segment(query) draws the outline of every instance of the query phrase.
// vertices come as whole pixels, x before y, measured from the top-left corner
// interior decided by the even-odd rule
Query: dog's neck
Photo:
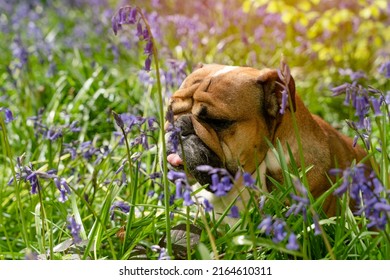
[[[327,145],[323,145],[325,137],[321,128],[315,120],[314,120],[312,115],[304,105],[300,98],[296,97],[296,109],[298,111],[294,113],[296,120],[294,123],[293,118],[293,112],[286,110],[285,113],[280,120],[275,126],[274,134],[272,136],[272,140],[273,148],[268,149],[263,161],[259,167],[260,171],[266,169],[262,176],[261,181],[265,181],[269,192],[271,183],[266,179],[267,175],[281,182],[283,181],[283,176],[281,166],[281,156],[288,166],[291,160],[288,148],[289,148],[298,166],[301,167],[301,162],[299,149],[305,149],[304,158],[305,167],[316,165],[329,166],[331,163],[323,161],[329,156],[321,157],[320,153],[328,153]],[[278,142],[279,140],[282,147],[282,151],[278,152]],[[301,146],[299,146],[298,137],[299,137]],[[316,142],[316,146],[312,144]]]

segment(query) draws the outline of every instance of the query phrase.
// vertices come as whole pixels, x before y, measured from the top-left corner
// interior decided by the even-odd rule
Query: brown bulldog
[[[240,170],[261,176],[260,181],[264,190],[271,190],[272,186],[265,176],[268,175],[279,181],[283,180],[279,159],[267,143],[267,138],[274,146],[279,139],[283,147],[287,163],[291,162],[287,150],[288,143],[297,164],[301,163],[297,138],[294,131],[292,111],[294,111],[303,150],[305,167],[313,167],[306,173],[311,193],[316,198],[331,187],[328,171],[333,168],[345,168],[355,161],[359,161],[367,154],[359,147],[354,148],[351,139],[341,134],[322,119],[310,113],[301,100],[295,93],[295,85],[292,76],[288,85],[292,107],[287,107],[284,114],[279,114],[282,98],[282,89],[277,71],[272,69],[257,70],[253,68],[218,65],[206,65],[196,70],[186,78],[179,90],[173,94],[170,103],[174,116],[174,125],[181,129],[181,139],[183,151],[180,147],[177,152],[172,152],[168,142],[168,153],[167,160],[172,167],[181,168],[185,159],[188,170],[201,185],[210,183],[210,175],[195,169],[200,165],[208,165],[227,169],[232,176]],[[222,212],[241,192],[244,187],[236,184],[226,197],[217,197],[208,191],[201,194],[213,203],[216,211]],[[323,204],[323,210],[329,216],[336,215],[336,197],[330,194]],[[240,200],[244,204],[249,195],[242,192]]]

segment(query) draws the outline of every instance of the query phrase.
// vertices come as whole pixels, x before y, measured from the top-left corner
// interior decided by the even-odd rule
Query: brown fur
[[[260,163],[269,159],[269,148],[265,139],[269,139],[275,145],[278,138],[287,152],[287,142],[292,151],[296,162],[300,164],[298,144],[293,127],[292,114],[294,110],[303,148],[305,167],[313,166],[307,175],[311,193],[317,197],[329,189],[328,171],[335,167],[344,168],[350,165],[354,160],[359,161],[367,154],[359,147],[353,148],[351,139],[341,134],[318,116],[312,115],[304,105],[299,96],[295,95],[295,85],[292,76],[289,86],[293,108],[287,108],[283,116],[279,112],[281,97],[281,88],[278,83],[279,79],[276,70],[268,69],[259,70],[246,67],[239,67],[223,72],[225,65],[207,65],[197,70],[187,77],[180,89],[174,94],[171,100],[171,105],[176,119],[184,114],[191,114],[193,125],[196,133],[209,148],[214,151],[229,170],[237,170],[239,165],[246,172],[255,173]],[[212,128],[207,121],[207,117],[235,121],[229,129],[218,131]],[[323,205],[324,210],[330,217],[336,213],[336,199],[331,194]],[[283,180],[281,169],[267,166],[266,173],[279,180]]]

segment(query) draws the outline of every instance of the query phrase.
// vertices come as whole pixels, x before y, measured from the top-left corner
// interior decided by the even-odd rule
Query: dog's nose
[[[182,115],[176,122],[176,126],[180,128],[180,135],[183,137],[188,136],[192,134],[195,134],[195,132],[190,115]]]

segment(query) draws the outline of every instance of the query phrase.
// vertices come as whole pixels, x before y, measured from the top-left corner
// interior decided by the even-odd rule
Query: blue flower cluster
[[[16,172],[16,175],[9,180],[8,185],[10,185],[14,182],[14,178],[17,180],[23,180],[26,182],[28,181],[31,187],[31,194],[36,194],[41,191],[41,187],[39,179],[52,180],[60,193],[60,197],[57,199],[61,202],[67,201],[68,195],[72,192],[67,182],[64,178],[57,176],[57,170],[50,170],[46,172],[39,170],[34,170],[32,164],[24,166],[22,163],[22,159],[18,156],[17,161],[18,172]]]
[[[130,212],[130,205],[127,203],[123,201],[115,201],[110,208],[110,216],[111,220],[114,220],[115,216],[115,210],[118,209],[122,212],[127,214],[128,213]]]
[[[7,108],[1,107],[0,108],[0,112],[2,112],[3,111],[5,115],[5,123],[9,123],[15,119],[11,110]]]
[[[71,233],[73,240],[74,244],[77,244],[81,242],[82,240],[80,236],[81,225],[77,223],[74,217],[73,216],[69,216],[67,220],[68,222],[67,228]]]
[[[144,27],[142,23],[146,24],[144,20],[141,11],[136,7],[126,6],[120,8],[117,12],[112,18],[112,28],[116,36],[119,30],[122,30],[122,25],[137,25],[137,29],[136,36],[141,40],[147,41],[144,48],[144,52],[147,56],[145,63],[145,71],[151,71],[151,65],[153,53],[153,39],[147,27]]]
[[[280,107],[280,114],[284,114],[285,112],[286,107],[288,106],[288,102],[289,88],[291,77],[290,69],[286,62],[282,59],[280,69],[277,69],[279,78],[280,79],[282,83],[278,84],[282,87],[282,97]]]
[[[168,172],[168,179],[176,184],[176,192],[175,199],[180,199],[182,198],[184,200],[183,203],[185,206],[189,206],[194,204],[194,202],[191,197],[192,189],[188,182],[186,174],[183,172],[178,172],[172,170]]]
[[[359,164],[344,170],[336,169],[331,170],[332,175],[342,175],[342,184],[335,190],[334,194],[340,196],[348,192],[350,196],[356,203],[358,209],[355,215],[364,215],[369,221],[368,228],[375,227],[379,229],[384,230],[388,221],[390,213],[389,194],[386,192],[384,187],[373,171],[369,174],[367,174],[367,167],[363,164]]]
[[[296,235],[293,233],[288,234],[286,230],[287,225],[285,221],[284,220],[279,218],[274,218],[274,220],[271,216],[267,215],[262,221],[259,225],[258,228],[259,230],[267,235],[272,237],[272,241],[277,244],[287,240],[286,248],[290,250],[298,250],[299,246]]]

